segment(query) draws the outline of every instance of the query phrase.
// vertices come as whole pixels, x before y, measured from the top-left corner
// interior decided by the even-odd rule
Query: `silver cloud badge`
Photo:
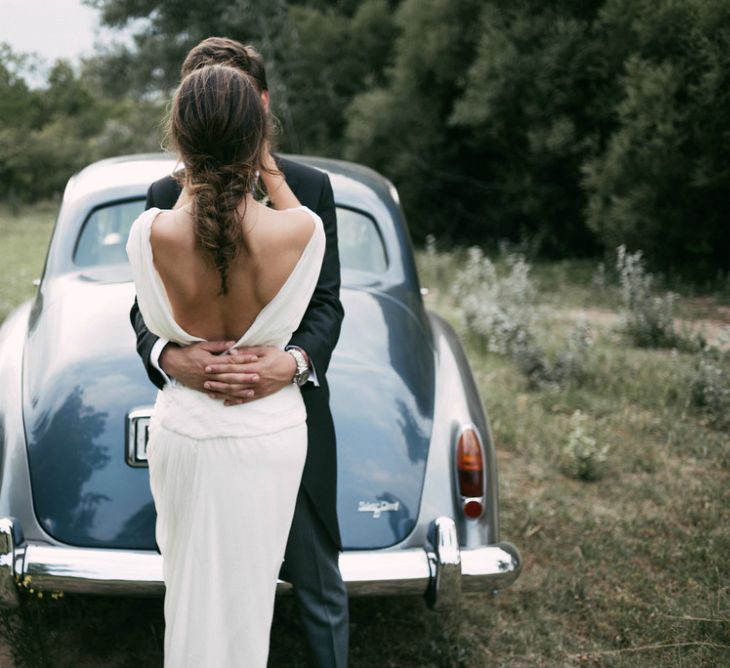
[[[386,512],[393,512],[399,510],[400,504],[398,501],[392,502],[383,501],[375,502],[359,501],[358,506],[358,512],[372,512],[374,519],[380,517],[381,513]]]

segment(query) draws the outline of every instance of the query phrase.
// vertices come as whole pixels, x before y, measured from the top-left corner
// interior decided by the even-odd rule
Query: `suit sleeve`
[[[136,297],[130,311],[130,320],[136,335],[136,349],[142,360],[149,378],[154,385],[160,389],[164,387],[165,383],[165,379],[158,369],[153,365],[150,359],[150,356],[153,346],[159,338],[148,330],[140,311]],[[154,189],[153,183],[148,190],[145,206],[145,210],[155,206]]]
[[[324,175],[317,212],[323,221],[326,238],[326,245],[321,272],[311,300],[298,329],[292,335],[288,345],[299,346],[308,353],[321,383],[329,365],[332,353],[339,338],[344,311],[339,297],[340,285],[340,265],[337,236],[336,212],[331,184],[328,176]]]

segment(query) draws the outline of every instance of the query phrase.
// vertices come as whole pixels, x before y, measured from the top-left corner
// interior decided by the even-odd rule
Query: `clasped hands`
[[[200,391],[215,399],[223,401],[224,405],[231,406],[258,399],[276,392],[292,382],[296,369],[296,361],[292,355],[273,346],[242,347],[223,355],[236,342],[203,342],[181,347],[171,343],[165,346],[160,356],[160,366],[167,374],[186,386]]]

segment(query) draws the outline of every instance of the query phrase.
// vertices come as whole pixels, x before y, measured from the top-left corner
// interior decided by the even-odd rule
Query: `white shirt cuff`
[[[163,349],[169,342],[168,340],[160,338],[154,344],[150,353],[150,362],[160,373],[163,377],[166,384],[171,384],[171,379],[160,366],[159,359]]]
[[[310,374],[308,378],[307,382],[312,382],[315,386],[319,387],[319,382],[317,378],[315,369],[310,357]]]
[[[310,356],[307,354],[307,358],[309,361],[310,373],[306,382],[312,382],[317,388],[320,385],[316,375],[316,373],[313,362]],[[288,345],[284,348],[287,350],[294,348],[302,350],[299,346],[292,345]]]

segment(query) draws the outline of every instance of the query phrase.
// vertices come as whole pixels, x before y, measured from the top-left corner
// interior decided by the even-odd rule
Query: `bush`
[[[726,354],[719,351],[709,346],[704,346],[696,357],[687,379],[689,390],[688,401],[690,407],[705,415],[711,425],[720,429],[730,428],[730,381],[723,363]]]
[[[536,336],[531,336],[523,341],[515,351],[514,357],[518,367],[533,387],[560,389],[573,385],[578,385],[585,381],[588,376],[588,370],[593,341],[592,332],[585,316],[581,315],[576,320],[564,346],[551,354],[535,343]]]
[[[627,252],[626,247],[622,245],[617,248],[616,269],[619,277],[621,298],[623,303],[622,322],[622,329],[633,344],[642,347],[677,347],[682,341],[674,326],[674,307],[677,295],[670,292],[663,297],[658,297],[653,294],[652,287],[654,279],[652,275],[646,271],[641,251]]]
[[[465,325],[468,331],[481,339],[489,351],[501,354],[514,355],[531,342],[534,310],[531,306],[535,291],[529,278],[529,266],[521,255],[509,254],[505,259],[509,272],[507,276],[500,277],[494,264],[478,247],[470,247],[464,266],[457,271],[452,287],[452,295],[460,306]]]
[[[576,410],[571,417],[571,430],[568,436],[568,440],[564,450],[565,462],[564,467],[567,474],[574,478],[587,481],[596,480],[603,476],[609,448],[608,444],[598,446],[598,440],[587,432],[586,426],[587,418],[580,410]]]
[[[566,348],[557,353],[553,374],[557,383],[561,385],[566,385],[572,382],[581,382],[586,379],[588,372],[588,364],[593,344],[593,333],[585,315],[581,314],[576,320],[568,337]]]
[[[535,302],[536,290],[530,278],[530,266],[521,254],[509,253],[504,257],[508,274],[500,276],[496,266],[477,246],[468,249],[466,262],[458,269],[451,288],[452,296],[459,305],[466,330],[484,344],[488,351],[512,357],[531,385],[559,388],[583,381],[586,376],[592,341],[591,330],[585,317],[579,317],[563,347],[551,355],[537,342],[545,338],[538,328],[539,310]],[[430,252],[435,255],[433,240]],[[433,267],[439,266],[434,258]]]

